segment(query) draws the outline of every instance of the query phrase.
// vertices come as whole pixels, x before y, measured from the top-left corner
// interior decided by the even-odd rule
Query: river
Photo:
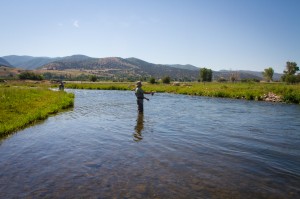
[[[191,96],[158,93],[150,97],[150,101],[144,101],[144,115],[138,114],[134,93],[129,91],[71,90],[66,91],[75,93],[75,108],[50,117],[44,121],[20,131],[0,141],[0,198],[300,198],[300,106],[296,105]]]

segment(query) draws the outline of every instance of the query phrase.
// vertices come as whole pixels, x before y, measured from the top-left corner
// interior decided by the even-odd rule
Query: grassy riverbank
[[[74,95],[69,93],[52,91],[47,88],[57,86],[57,84],[52,84],[47,81],[37,82],[33,81],[29,82],[19,81],[12,81],[12,82],[0,84],[0,137],[4,136],[12,132],[25,127],[39,120],[47,118],[49,114],[55,113],[63,109],[73,106],[74,100]],[[153,84],[143,83],[143,89],[147,91],[162,92],[190,95],[229,98],[252,100],[265,100],[264,96],[269,93],[273,93],[281,98],[282,102],[300,104],[300,85],[287,85],[283,83],[215,83],[180,83],[179,85],[165,84]],[[65,85],[66,88],[81,89],[115,90],[133,90],[135,87],[135,83],[102,82],[92,83],[80,83],[68,82]]]
[[[273,93],[280,97],[283,102],[300,104],[300,85],[289,85],[282,83],[257,83],[253,82],[247,83],[222,83],[215,82],[211,83],[182,83],[176,86],[171,84],[153,84],[143,83],[143,89],[147,91],[164,92],[180,94],[204,96],[215,97],[230,98],[252,100],[265,100],[263,97],[269,93]],[[135,83],[106,83],[108,82],[100,83],[74,83],[70,82],[65,85],[67,88],[80,89],[88,89],[111,90],[131,90],[135,88]]]
[[[34,87],[30,86],[15,86],[4,84],[0,85],[0,137],[7,135],[12,132],[23,128],[37,121],[47,118],[49,114],[57,113],[59,111],[73,106],[74,102],[74,95],[69,93],[52,91],[43,86]]]

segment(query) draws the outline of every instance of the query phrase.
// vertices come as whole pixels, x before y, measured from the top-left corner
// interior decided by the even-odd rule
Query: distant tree
[[[92,74],[89,78],[90,81],[95,82],[97,81],[97,76],[93,75]]]
[[[232,72],[230,75],[229,80],[232,82],[234,82],[238,80],[239,79],[239,75],[238,72]]]
[[[149,83],[154,84],[156,83],[156,81],[154,77],[152,77],[149,79]]]
[[[284,70],[284,73],[290,75],[295,75],[298,70],[299,72],[299,67],[298,67],[296,62],[286,62],[286,70]]]
[[[296,76],[296,82],[298,82],[299,84],[300,80],[300,74],[299,72]]]
[[[45,79],[49,79],[48,80],[53,78],[53,74],[49,72],[47,72],[43,74],[43,76]]]
[[[76,75],[75,80],[80,81],[86,81],[88,78],[88,76],[84,74],[81,74],[77,76]]]
[[[33,80],[43,80],[43,76],[38,74],[36,74],[32,72],[24,72],[20,74],[19,75],[19,79],[26,80],[24,79]]]
[[[248,79],[243,79],[240,81],[244,83],[257,82],[257,83],[261,81],[259,79],[251,78],[246,78]]]
[[[200,71],[200,79],[199,77],[200,81],[205,82],[207,79],[207,68],[201,68]]]
[[[213,73],[211,69],[209,69],[208,72],[208,81],[211,82],[212,81]]]
[[[295,75],[289,75],[285,74],[281,77],[282,79],[282,80],[289,84],[292,84],[297,83],[297,76]]]
[[[200,71],[200,81],[205,82],[211,82],[212,80],[212,70],[210,69],[208,69],[204,67],[205,68],[201,68]]]
[[[298,67],[296,62],[286,62],[286,70],[282,71],[284,72],[284,75],[280,78],[284,81],[288,83],[294,83],[299,82],[297,76],[295,75],[298,70],[299,72],[299,67]]]
[[[147,81],[147,76],[141,76],[139,80],[140,81]]]
[[[166,76],[162,78],[162,82],[166,84],[169,84],[170,82],[171,81],[169,76]]]
[[[274,72],[273,68],[269,67],[270,68],[264,69],[264,73],[263,71],[262,73],[265,79],[269,82],[273,80],[273,76]]]

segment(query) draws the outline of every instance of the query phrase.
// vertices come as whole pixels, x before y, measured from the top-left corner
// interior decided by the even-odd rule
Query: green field
[[[47,118],[49,114],[57,113],[62,110],[73,106],[74,102],[74,95],[69,93],[64,92],[50,91],[47,87],[43,86],[38,86],[34,87],[30,86],[15,86],[4,84],[0,84],[0,137],[2,137],[17,130],[21,129],[31,124],[43,119]]]
[[[300,104],[300,84],[292,85],[288,85],[284,83],[258,83],[254,82],[246,83],[223,83],[214,82],[210,83],[180,83],[179,85],[167,84],[155,84],[143,83],[143,88],[145,91],[164,92],[180,94],[189,95],[206,96],[211,97],[232,98],[236,99],[257,100],[264,100],[264,95],[267,95],[269,93],[273,93],[280,97],[283,102]],[[65,85],[67,88],[80,89],[88,89],[111,90],[131,90],[135,88],[135,83],[115,83],[113,82],[109,83],[105,82],[101,83],[74,83],[70,82]]]

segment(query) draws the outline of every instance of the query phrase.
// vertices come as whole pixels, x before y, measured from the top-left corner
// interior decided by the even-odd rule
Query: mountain
[[[62,57],[57,60],[67,62],[69,61],[70,62],[75,62],[82,61],[90,59],[94,59],[88,56],[84,55],[77,54],[79,55],[74,55],[70,56]]]
[[[53,70],[62,70],[71,69],[86,70],[90,70],[111,69],[130,69],[135,68],[137,67],[133,65],[124,61],[124,59],[116,57],[112,57],[108,58],[88,58],[82,59],[77,61],[72,59],[67,58],[52,62],[41,67],[42,69]]]
[[[253,71],[243,70],[239,70],[239,72],[244,73],[246,73],[254,75],[259,77],[263,79],[264,78],[262,72]],[[273,80],[280,80],[282,75],[284,74],[274,73],[273,76]]]
[[[196,72],[191,70],[174,68],[166,65],[156,64],[151,63],[135,58],[128,58],[126,59],[118,57],[97,58],[93,58],[85,57],[85,59],[78,61],[63,59],[49,63],[41,67],[42,69],[47,70],[64,70],[68,69],[87,70],[93,70],[95,74],[102,75],[106,75],[125,76],[123,75],[132,76],[152,76],[159,79],[165,76],[169,76],[174,79],[182,79],[187,78],[191,80],[197,80],[198,76],[198,71]]]
[[[174,64],[170,65],[165,65],[168,66],[181,69],[195,70],[199,71],[200,69],[201,68],[188,64],[184,65],[178,64]]]
[[[169,65],[155,64],[151,63],[135,58],[127,58],[126,60],[134,65],[136,65],[140,70],[144,72],[144,75],[149,75],[153,76],[157,78],[161,78],[165,76],[170,76],[171,78],[178,79],[186,79],[197,80],[199,75],[198,76],[199,72],[197,71],[196,71],[185,69],[181,69],[173,67],[167,66]]]
[[[54,58],[42,57],[38,57],[23,63],[17,66],[19,68],[31,70],[35,69],[41,66],[52,62],[61,58]]]
[[[236,73],[239,77],[241,79],[254,79],[263,80],[264,78],[262,72],[255,71],[243,70],[232,71],[226,70],[222,70],[215,73],[216,77],[225,77],[223,78],[230,77],[230,76],[232,73]],[[274,81],[277,81],[281,79],[282,74],[276,73],[274,73],[273,78]]]
[[[43,57],[21,56],[12,55],[2,57],[16,67],[23,69],[35,69],[60,70],[73,69],[84,70],[102,70],[106,69],[108,73],[116,75],[117,74],[121,75],[121,73],[125,71],[126,75],[127,74],[142,76],[153,76],[157,78],[160,78],[164,76],[169,76],[177,79],[190,78],[197,81],[199,68],[191,65],[185,65],[175,64],[169,65],[155,64],[151,63],[135,58],[129,58],[125,59],[118,57],[98,58],[94,58],[83,55],[75,55],[64,57],[51,58],[49,57]]]
[[[7,56],[3,56],[2,58],[9,62],[10,63],[15,66],[18,66],[23,63],[28,61],[34,59],[34,57],[28,56],[22,56],[14,55],[11,55]]]
[[[58,57],[54,58],[46,57],[39,57],[25,56],[9,55],[11,56],[7,56],[1,57],[10,63],[14,66],[18,68],[31,70],[36,69],[40,67],[49,63],[54,62],[59,60],[66,61],[74,61],[74,62],[90,59],[90,57],[83,55],[75,55],[64,57]]]
[[[0,60],[0,65],[13,66],[22,69],[42,69],[51,71],[60,70],[72,70],[81,71],[81,73],[89,74],[93,74],[104,77],[108,76],[113,77],[147,77],[151,76],[158,79],[168,75],[175,80],[190,80],[194,81],[198,80],[200,68],[189,64],[184,65],[176,64],[156,64],[147,62],[143,60],[132,57],[130,58],[112,57],[100,58],[94,58],[83,55],[75,55],[64,57],[57,57],[55,58],[45,57],[19,56],[13,55],[1,57]],[[261,80],[263,79],[262,72],[240,70],[236,71],[223,70],[219,71],[213,71],[213,79],[216,80],[223,78],[229,80],[233,74],[239,79],[256,79]],[[279,80],[282,74],[274,73],[273,80]]]
[[[0,66],[12,67],[12,66],[9,62],[4,59],[0,57]]]
[[[34,69],[35,69],[45,64],[49,63],[58,59],[61,59],[59,58],[39,57],[25,56],[9,55],[11,56],[7,56],[1,57],[10,63],[14,66],[18,68],[31,70]]]

